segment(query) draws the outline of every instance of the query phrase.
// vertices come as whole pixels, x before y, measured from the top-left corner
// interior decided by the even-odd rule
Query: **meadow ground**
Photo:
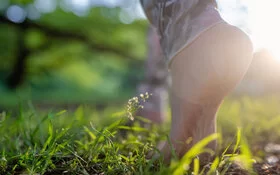
[[[280,98],[264,97],[260,98],[238,97],[232,97],[225,100],[218,114],[218,128],[219,134],[210,136],[192,148],[181,160],[173,159],[170,166],[164,165],[160,158],[146,159],[145,155],[151,151],[156,151],[156,146],[159,141],[166,140],[169,127],[169,120],[162,126],[152,124],[138,116],[130,127],[126,125],[129,121],[126,107],[109,107],[101,112],[85,105],[78,107],[75,111],[55,110],[45,110],[37,109],[31,105],[27,107],[21,107],[16,111],[3,111],[0,116],[0,174],[192,174],[196,175],[207,174],[280,174],[280,127]],[[211,140],[211,139],[219,138],[219,151],[207,165],[201,166],[196,156],[199,152],[208,151],[202,148]],[[139,123],[145,123],[146,129]]]

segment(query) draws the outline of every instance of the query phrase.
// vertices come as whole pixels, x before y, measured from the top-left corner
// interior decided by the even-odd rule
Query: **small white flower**
[[[151,95],[153,95],[147,92],[144,94],[140,94],[138,98],[137,96],[132,98],[128,100],[128,102],[126,106],[127,116],[130,120],[134,120],[134,119],[133,115],[138,111],[136,110],[143,109],[144,107],[141,103],[146,101],[149,97]]]

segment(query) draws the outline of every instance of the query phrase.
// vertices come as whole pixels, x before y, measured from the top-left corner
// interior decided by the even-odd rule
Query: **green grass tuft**
[[[236,164],[251,174],[255,172],[254,165],[255,160],[264,160],[266,154],[263,148],[267,143],[275,143],[279,142],[280,131],[278,126],[280,114],[278,110],[279,101],[275,99],[258,99],[241,98],[237,99],[227,99],[220,110],[218,120],[219,132],[204,139],[189,150],[181,160],[174,158],[170,166],[164,165],[161,157],[157,158],[147,159],[146,155],[152,151],[157,152],[156,146],[159,141],[165,140],[168,132],[168,123],[163,126],[154,125],[142,117],[137,117],[132,126],[127,126],[127,112],[122,110],[109,108],[99,111],[86,106],[80,106],[74,111],[52,111],[48,112],[37,110],[33,108],[27,109],[21,107],[18,111],[2,112],[0,116],[0,174],[115,174],[192,174],[196,175],[205,174],[225,174],[232,170],[232,166]],[[204,152],[210,152],[215,156],[209,164],[202,166],[196,155]],[[219,154],[214,155],[211,151],[204,148],[209,142],[218,138],[220,147]],[[141,122],[149,123],[149,128],[142,128]]]

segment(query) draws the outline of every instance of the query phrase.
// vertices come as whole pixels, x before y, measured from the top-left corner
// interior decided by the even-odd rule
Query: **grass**
[[[46,112],[34,109],[34,107],[20,107],[19,111],[2,112],[0,116],[0,174],[177,174],[227,174],[232,167],[233,163],[237,164],[252,175],[256,171],[253,167],[254,161],[263,162],[267,154],[263,149],[266,144],[280,142],[280,113],[279,108],[280,100],[275,98],[255,98],[241,97],[227,99],[220,109],[218,117],[218,128],[219,134],[212,135],[206,138],[193,147],[181,160],[173,159],[170,166],[165,166],[160,158],[146,159],[145,155],[152,151],[156,151],[156,145],[159,141],[167,139],[168,123],[161,126],[150,124],[148,129],[140,126],[139,120],[149,122],[144,119],[140,118],[131,126],[127,126],[128,119],[126,111],[122,108],[108,108],[102,112],[86,106],[81,106],[74,111],[56,110]],[[205,150],[204,146],[215,138],[219,138],[220,152],[207,166],[202,167],[196,155]]]

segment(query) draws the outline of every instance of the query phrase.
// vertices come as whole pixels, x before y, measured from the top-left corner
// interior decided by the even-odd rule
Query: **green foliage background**
[[[120,102],[132,95],[137,85],[143,74],[143,62],[146,56],[146,34],[147,22],[144,20],[137,20],[130,24],[123,24],[119,18],[121,7],[110,8],[102,7],[92,7],[89,11],[87,15],[79,16],[70,11],[66,11],[58,7],[52,13],[42,13],[40,18],[35,20],[25,19],[28,26],[24,33],[24,44],[29,52],[25,69],[26,75],[22,84],[15,90],[11,90],[6,87],[5,80],[10,74],[15,64],[18,51],[18,46],[17,42],[22,23],[0,23],[0,76],[1,80],[0,87],[0,105],[5,106],[14,106],[20,101],[31,100],[40,103],[77,103],[86,102],[95,103]],[[1,8],[1,16],[6,16],[7,9],[12,5],[18,5],[23,8],[35,2],[28,0],[14,0],[9,2],[8,6]]]

